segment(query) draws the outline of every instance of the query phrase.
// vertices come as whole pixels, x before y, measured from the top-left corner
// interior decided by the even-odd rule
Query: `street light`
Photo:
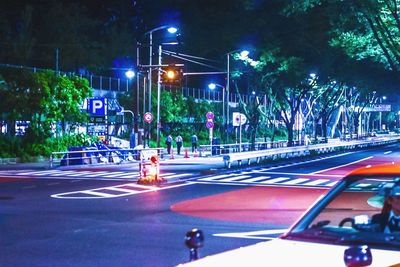
[[[148,95],[148,109],[150,113],[151,111],[151,100],[152,80],[152,66],[153,42],[153,32],[155,32],[161,30],[167,29],[168,32],[172,34],[175,34],[178,30],[177,28],[170,26],[165,25],[163,26],[157,27],[145,33],[145,35],[149,34],[149,64],[148,81],[149,79],[148,86],[149,90]]]
[[[222,124],[224,128],[225,132],[226,131],[225,124],[225,89],[227,89],[223,86],[215,83],[210,83],[208,86],[209,89],[211,90],[215,90],[217,86],[221,88],[222,88],[222,119]]]
[[[145,33],[144,35],[149,35],[149,64],[148,69],[149,67],[148,76],[148,111],[151,112],[151,107],[152,83],[152,79],[153,57],[152,59],[153,51],[153,32],[154,32],[166,29],[169,33],[174,34],[179,30],[175,27],[165,25],[163,26],[157,27]],[[158,130],[159,124],[159,119],[157,119],[157,146],[159,146],[159,128]],[[160,74],[158,70],[158,93],[157,91],[158,96],[159,97],[159,85]],[[150,130],[150,123],[149,126],[148,134],[149,142],[149,147],[150,145],[150,137],[151,139]],[[161,53],[161,45],[159,48],[159,53]],[[159,104],[157,106],[157,110],[159,113]],[[161,61],[159,57],[159,63]],[[158,97],[158,102],[160,101]],[[161,55],[158,56],[160,57]]]

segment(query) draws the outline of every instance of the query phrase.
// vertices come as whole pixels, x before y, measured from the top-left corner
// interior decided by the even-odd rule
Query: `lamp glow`
[[[177,32],[179,30],[177,28],[173,27],[169,27],[167,30],[168,32],[172,34]]]
[[[129,79],[133,79],[131,78],[135,77],[135,72],[131,70],[127,70],[125,73],[125,76]]]

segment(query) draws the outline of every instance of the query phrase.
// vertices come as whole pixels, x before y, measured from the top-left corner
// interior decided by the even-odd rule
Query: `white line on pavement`
[[[373,156],[369,156],[371,157],[368,157],[355,161],[345,164],[341,165],[326,169],[317,171],[318,172],[314,172],[311,174],[317,174],[323,172],[330,171],[328,170],[338,169],[342,167],[348,166],[359,162],[367,160],[373,158]]]

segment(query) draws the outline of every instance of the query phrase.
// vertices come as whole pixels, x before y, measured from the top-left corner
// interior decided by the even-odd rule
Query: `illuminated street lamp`
[[[152,65],[153,59],[152,61],[153,49],[153,32],[155,32],[161,30],[167,29],[168,32],[172,34],[175,34],[178,30],[177,28],[170,26],[165,25],[163,26],[157,27],[145,33],[145,35],[149,34],[149,64],[148,81],[148,86],[149,90],[148,95],[148,109],[150,113],[151,111],[151,97],[152,79],[151,81],[152,73]]]
[[[222,119],[222,124],[224,128],[225,132],[226,131],[225,124],[225,89],[227,89],[223,86],[215,83],[210,83],[208,86],[209,89],[211,90],[215,90],[217,86],[221,88],[222,88]]]

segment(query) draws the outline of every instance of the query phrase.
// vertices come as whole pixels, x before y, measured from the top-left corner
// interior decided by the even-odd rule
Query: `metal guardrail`
[[[226,168],[231,168],[232,163],[237,162],[240,167],[243,161],[247,161],[248,166],[254,161],[258,163],[262,160],[272,159],[279,158],[289,158],[300,157],[309,155],[313,153],[318,154],[333,152],[341,150],[346,150],[350,149],[363,148],[374,146],[379,146],[399,142],[400,140],[400,135],[395,137],[387,138],[381,138],[377,139],[373,138],[367,140],[344,142],[321,144],[303,146],[293,147],[288,147],[276,149],[266,150],[253,151],[241,153],[232,153],[224,155],[223,160]]]
[[[164,152],[164,148],[155,148],[133,149],[124,149],[89,149],[73,151],[59,152],[52,152],[49,161],[49,166],[50,168],[58,166],[62,166],[104,164],[120,164],[124,162],[130,162],[139,161],[143,159],[143,157],[147,157],[148,152],[154,153],[153,150],[161,158],[163,158]],[[148,160],[147,158],[144,160]]]
[[[199,145],[199,154],[201,157],[208,156],[222,155],[232,153],[252,151],[264,150],[269,149],[287,147],[287,140],[280,140],[282,141],[266,142],[256,142],[253,147],[251,143],[249,142],[230,144],[203,145]]]

